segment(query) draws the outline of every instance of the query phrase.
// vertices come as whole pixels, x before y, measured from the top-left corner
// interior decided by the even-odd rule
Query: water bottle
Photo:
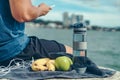
[[[76,56],[87,56],[87,38],[86,40],[87,36],[86,38],[87,33],[87,29],[85,25],[83,24],[85,23],[80,22],[82,23],[77,23],[73,25],[73,29],[74,27],[73,32],[73,55]]]

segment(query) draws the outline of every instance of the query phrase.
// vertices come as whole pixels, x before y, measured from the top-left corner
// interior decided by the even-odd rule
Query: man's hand
[[[40,16],[46,15],[51,9],[49,6],[43,3],[41,4],[37,7],[33,6],[31,2],[31,0],[9,0],[10,6],[11,11],[13,18],[19,22],[23,22],[30,21]]]
[[[51,9],[49,6],[43,3],[39,5],[38,7],[40,10],[40,14],[41,12],[40,16],[46,15]]]

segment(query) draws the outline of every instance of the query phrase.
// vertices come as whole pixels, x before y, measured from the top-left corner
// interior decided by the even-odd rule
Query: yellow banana
[[[47,58],[43,58],[35,60],[32,64],[40,65],[44,65],[51,59]]]
[[[45,66],[46,64],[50,59],[48,58],[40,58],[42,59],[38,59],[33,62],[31,66],[32,70],[35,71],[43,71],[49,69]]]
[[[48,69],[47,67],[42,65],[37,65],[39,66],[33,66],[31,67],[33,71],[44,71]]]
[[[55,71],[55,60],[49,60],[47,64],[46,65],[49,71]]]

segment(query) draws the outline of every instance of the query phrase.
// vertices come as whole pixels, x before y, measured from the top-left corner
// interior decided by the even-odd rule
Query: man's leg
[[[26,59],[31,59],[31,57],[38,58],[45,57],[49,57],[49,56],[51,53],[64,52],[72,54],[72,48],[66,45],[64,45],[56,41],[52,40],[38,39],[40,38],[34,37],[30,37],[30,41],[28,45],[23,51],[20,55],[16,56],[23,59],[24,57],[24,61]]]
[[[66,53],[73,54],[75,54],[73,52],[73,48],[69,46],[65,45]],[[80,54],[80,56],[85,56],[85,51],[81,51]]]
[[[71,46],[64,45],[66,50],[66,53],[73,54],[73,48],[69,47]]]

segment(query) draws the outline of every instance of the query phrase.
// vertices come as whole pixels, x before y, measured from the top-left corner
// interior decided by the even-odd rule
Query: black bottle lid
[[[72,24],[73,28],[85,28],[85,27],[84,23],[80,22],[81,23],[75,23],[73,26]]]

